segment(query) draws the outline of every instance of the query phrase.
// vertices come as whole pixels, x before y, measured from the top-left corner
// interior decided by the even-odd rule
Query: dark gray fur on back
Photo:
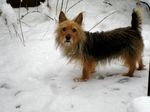
[[[139,45],[141,45],[142,39],[141,34],[138,30],[134,30],[130,27],[125,27],[127,28],[119,28],[111,31],[103,32],[95,32],[93,33],[89,32],[85,32],[86,36],[86,40],[83,46],[83,55],[85,55],[85,57],[91,57],[97,60],[103,60],[109,58],[113,58],[118,57],[120,53],[123,54],[124,52],[128,52],[130,56],[135,55],[136,52]]]

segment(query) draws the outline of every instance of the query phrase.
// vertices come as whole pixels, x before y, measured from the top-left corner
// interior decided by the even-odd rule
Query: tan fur
[[[75,78],[75,81],[85,81],[89,80],[92,74],[95,70],[95,68],[98,62],[97,59],[84,55],[83,54],[83,44],[87,38],[85,33],[82,28],[82,24],[83,16],[81,12],[77,17],[76,17],[72,20],[68,20],[64,13],[62,11],[59,16],[59,22],[57,26],[56,33],[56,42],[58,47],[60,47],[65,57],[66,56],[71,60],[69,61],[75,60],[79,61],[83,67],[82,72],[82,76],[79,78]],[[128,51],[122,50],[122,52],[114,54],[109,58],[108,57],[107,61],[120,57],[121,57],[122,61],[123,59],[126,66],[127,65],[129,69],[127,73],[123,75],[133,77],[133,74],[136,68],[139,70],[145,69],[143,64],[142,59],[141,53],[142,55],[144,45],[143,44],[140,40],[134,37],[133,36],[133,41],[131,40],[133,45],[133,49],[136,51],[134,55],[131,57],[130,53],[129,55],[130,50]],[[113,30],[105,33],[107,36],[107,38],[114,38],[114,35],[116,35],[116,32],[122,32],[122,27],[121,29]],[[124,32],[122,33],[117,33],[121,36],[119,37],[123,37],[125,35],[131,35],[126,33],[128,32]],[[132,37],[134,31],[130,31],[129,29]],[[67,37],[69,37],[69,42],[66,42]],[[129,27],[125,28],[124,29],[128,31]],[[136,63],[138,63],[138,68],[136,67]],[[102,60],[101,63],[105,62],[107,62]],[[136,18],[139,19],[141,18]],[[133,23],[134,25],[134,20]],[[99,52],[101,51],[96,51]],[[137,35],[136,33],[135,35]],[[137,46],[139,47],[136,47]]]
[[[82,43],[85,39],[85,35],[81,26],[81,22],[78,20],[82,19],[79,17],[79,18],[77,17],[70,21],[65,19],[67,18],[62,16],[64,16],[63,13],[61,18],[60,16],[61,23],[60,21],[57,27],[56,34],[57,34],[56,37],[57,46],[61,46],[59,47],[62,48],[64,55],[64,56],[68,56],[67,57],[71,59],[69,60],[76,59],[81,60],[81,56],[80,56],[82,53],[80,49],[76,48],[76,44],[79,43],[81,43],[78,45],[82,45]],[[70,35],[72,40],[71,47],[69,45],[69,47],[64,44],[63,43],[64,40],[66,35],[70,34],[68,35]],[[66,28],[66,31],[64,31],[61,29]],[[74,32],[71,30],[76,29],[76,32]]]

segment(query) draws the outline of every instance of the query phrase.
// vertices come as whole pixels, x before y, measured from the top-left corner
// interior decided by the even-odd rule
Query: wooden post
[[[148,96],[150,96],[150,62],[149,64],[149,70],[148,83]]]

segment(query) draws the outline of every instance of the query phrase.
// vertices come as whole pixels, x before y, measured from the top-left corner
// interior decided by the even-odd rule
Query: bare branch
[[[12,40],[12,36],[13,37],[10,29],[8,24],[5,26],[7,26],[9,33],[9,34]]]
[[[60,11],[64,10],[63,9],[64,0],[62,0],[61,4],[61,8]]]
[[[23,15],[22,15],[20,19],[22,19],[31,12],[26,11],[28,12],[27,13]]]
[[[23,21],[21,21],[22,23],[29,27],[31,27],[31,26]]]
[[[27,13],[24,15],[22,15],[20,19],[22,19],[26,16],[31,13],[40,13],[41,15],[41,12],[36,10],[37,11],[32,11]],[[46,16],[50,19],[54,21],[54,18],[51,17],[45,14],[45,16]]]
[[[54,18],[51,17],[47,15],[44,16],[46,16],[50,19],[54,21]]]
[[[58,8],[59,0],[57,0],[56,7],[56,14],[57,16]]]
[[[16,34],[16,37],[19,37],[20,40],[23,44],[25,46],[20,35],[19,34],[15,26],[16,25],[12,25]]]
[[[66,13],[69,2],[69,0],[67,0],[65,9],[65,13]]]
[[[101,23],[107,18],[117,12],[118,11],[115,11],[106,16],[100,21],[93,26],[89,31],[89,32]]]
[[[49,3],[49,0],[47,0],[47,6],[50,10],[51,8],[51,7]]]
[[[21,33],[22,39],[21,39],[24,46],[25,46],[25,41],[23,32],[22,28],[21,17],[20,12],[21,14],[20,10],[21,11],[20,9],[21,5],[21,1],[20,1],[19,14],[19,24]],[[15,26],[13,26],[14,28],[15,30]]]
[[[48,28],[47,30],[42,37],[42,39],[46,36],[49,30]]]
[[[68,13],[70,9],[71,9],[78,4],[84,0],[79,0],[79,1],[72,5],[67,11]]]
[[[13,37],[9,26],[6,18],[5,19],[5,23],[8,29],[9,33],[9,34],[12,40],[12,36]]]

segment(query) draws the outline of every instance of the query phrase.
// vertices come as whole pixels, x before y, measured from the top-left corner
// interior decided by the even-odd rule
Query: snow
[[[50,19],[49,20],[45,19],[42,14],[34,12],[36,13],[31,13],[25,16],[21,21],[27,24],[22,23],[22,27],[25,39],[25,45],[24,47],[18,38],[12,31],[13,38],[10,38],[8,30],[6,26],[3,21],[2,17],[0,17],[0,112],[127,112],[128,106],[134,99],[141,96],[145,96],[147,92],[148,66],[150,54],[150,40],[149,36],[150,30],[150,22],[144,23],[142,33],[145,45],[143,57],[146,70],[140,71],[135,71],[135,77],[131,78],[122,76],[120,75],[128,70],[119,60],[115,60],[109,65],[99,65],[96,69],[96,73],[94,73],[92,79],[86,82],[74,82],[73,78],[81,75],[81,66],[77,63],[68,63],[68,60],[64,57],[62,57],[60,50],[56,48],[55,41],[55,34],[56,22]],[[80,12],[84,11],[84,24],[83,26],[85,30],[88,30],[104,17],[112,12],[112,11],[119,10],[119,11],[108,18],[104,21],[98,26],[93,29],[92,32],[97,31],[103,31],[110,30],[114,28],[127,26],[130,25],[132,9],[135,5],[135,1],[126,0],[126,2],[123,0],[109,0],[114,6],[109,6],[103,3],[103,1],[92,0],[87,0],[80,3],[67,12],[67,16],[72,19]],[[58,15],[56,15],[55,8],[56,4],[55,0],[51,0],[51,8],[50,15],[57,19]],[[73,0],[69,0],[69,4],[68,8],[76,2]],[[21,15],[25,14],[26,10],[23,8],[21,8]],[[37,10],[37,8],[30,8],[30,11]],[[18,9],[15,9],[15,13],[18,13]],[[9,14],[12,11],[7,10]],[[144,18],[143,21],[144,21],[149,18]],[[60,4],[58,9],[60,9]]]
[[[47,2],[46,0],[43,4],[41,1],[41,10],[42,8],[41,13],[44,15],[50,17],[51,11],[50,13],[51,7],[49,6],[47,6]]]
[[[134,99],[132,103],[130,104],[128,108],[128,112],[149,112],[150,110],[150,105],[149,107],[150,103],[150,97],[142,96],[144,97],[141,97]]]
[[[4,3],[3,3],[1,7],[2,15],[3,19],[5,20],[6,19],[9,25],[10,24],[15,24],[13,25],[17,24],[17,16],[15,12],[11,6],[10,4]]]

